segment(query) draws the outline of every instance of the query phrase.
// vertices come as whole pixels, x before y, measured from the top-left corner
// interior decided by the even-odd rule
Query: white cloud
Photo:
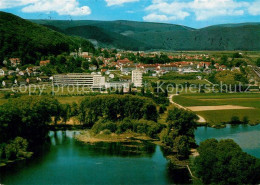
[[[27,5],[31,3],[33,3],[37,1],[38,0],[1,0],[0,3],[0,9],[12,8],[15,7]]]
[[[151,5],[146,8],[146,11],[150,13],[142,18],[147,21],[150,17],[154,21],[158,20],[159,21],[162,19],[170,21],[171,20],[182,20],[191,15],[194,14],[197,21],[207,20],[211,18],[222,16],[240,16],[244,15],[248,11],[252,15],[260,15],[260,0],[256,0],[255,2],[251,2],[232,0],[187,0],[183,1],[177,0],[153,0]]]
[[[21,11],[28,13],[41,12],[56,12],[60,15],[61,15],[82,16],[91,14],[91,10],[88,6],[84,6],[80,7],[78,1],[76,0],[19,0],[1,0],[0,5],[0,9],[16,7],[20,6],[24,6]]]
[[[250,14],[255,16],[260,15],[260,0],[258,0],[254,2],[250,5],[248,10]]]
[[[161,21],[161,19],[164,19],[164,21],[177,20],[182,20],[186,18],[186,17],[190,15],[187,11],[184,10],[186,3],[175,1],[171,3],[167,3],[166,1],[162,0],[153,0],[153,4],[147,7],[146,10],[151,12],[153,12],[148,15],[142,18],[146,21]],[[156,19],[157,18],[159,19]]]
[[[139,2],[139,0],[105,0],[105,1],[107,4],[107,6],[111,6],[120,5],[127,3],[135,2]]]
[[[161,14],[158,14],[152,13],[148,15],[143,17],[144,22],[145,21],[152,22],[158,22],[156,21],[163,22],[167,22],[169,21],[182,19],[182,20],[189,15],[188,13],[184,12],[180,14],[183,14],[181,15],[173,16],[169,16]]]
[[[195,0],[192,2],[190,2],[188,6],[193,13],[194,11],[197,20],[206,20],[210,18],[221,16],[237,16],[244,15],[245,9],[249,4],[246,2],[237,2],[233,0]]]

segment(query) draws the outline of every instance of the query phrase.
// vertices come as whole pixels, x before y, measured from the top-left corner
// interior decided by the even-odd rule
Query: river
[[[232,139],[238,144],[239,144],[243,151],[248,153],[258,158],[260,158],[260,124],[256,126],[244,125],[235,125],[237,126],[227,125],[227,128],[217,129],[209,127],[199,127],[195,132],[195,138],[198,145],[201,141],[207,140],[205,139],[215,138],[219,140],[222,139]]]
[[[78,133],[74,131],[59,131],[57,132],[50,132],[50,143],[48,147],[42,147],[42,152],[36,156],[29,160],[12,164],[0,169],[0,182],[7,185],[18,184],[32,185],[35,184],[39,185],[54,184],[109,184],[113,185],[118,184],[162,184],[185,183],[189,182],[188,170],[178,170],[170,171],[168,168],[168,162],[164,155],[161,147],[151,143],[106,143],[86,144],[76,141],[73,136]]]
[[[47,146],[44,145],[40,147],[40,152],[34,155],[34,157],[28,160],[14,163],[0,168],[0,184],[5,184],[10,185],[15,184],[21,184],[30,185],[35,184],[39,185],[54,184],[114,184],[154,184],[158,185],[163,184],[190,183],[187,170],[168,170],[168,162],[163,153],[163,149],[159,146],[148,142],[144,143],[107,143],[85,144],[74,139],[74,135],[79,133],[76,131],[60,131],[49,133],[50,141]],[[237,126],[228,125],[226,128],[217,129],[206,127],[198,127],[195,133],[196,141],[199,145],[200,142],[210,138],[223,139],[234,139],[241,147],[244,151],[256,157],[260,158],[260,125],[256,126],[241,125]]]

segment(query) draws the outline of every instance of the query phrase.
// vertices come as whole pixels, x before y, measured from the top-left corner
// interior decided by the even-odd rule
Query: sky
[[[182,0],[184,1],[176,0],[0,0],[0,11],[3,11],[12,13],[26,19],[78,20],[125,20],[166,23],[178,24],[196,28],[200,28],[212,25],[230,23],[256,22],[260,22],[260,0]]]

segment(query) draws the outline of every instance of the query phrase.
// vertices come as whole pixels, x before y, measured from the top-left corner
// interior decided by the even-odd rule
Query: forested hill
[[[1,12],[0,10],[0,61],[2,61],[6,58],[14,57],[18,57],[22,59],[23,63],[34,63],[43,56],[52,55],[56,55],[64,52],[68,52],[73,50],[77,48],[81,45],[87,50],[94,50],[94,46],[90,42],[85,39],[68,36],[53,30],[37,24],[31,22],[9,13]]]
[[[123,49],[144,50],[154,49],[175,50],[260,50],[260,23],[227,24],[223,25],[219,25],[198,29],[191,28],[179,25],[157,23],[153,23],[129,21],[81,21],[76,21],[72,20],[68,21],[44,20],[30,20],[36,23],[48,26],[52,26],[53,29],[61,31],[69,35],[76,35],[87,39],[91,39],[92,41],[100,46],[106,46],[115,47]]]

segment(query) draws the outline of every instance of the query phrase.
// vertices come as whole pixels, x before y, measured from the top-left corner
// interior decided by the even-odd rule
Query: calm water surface
[[[223,139],[232,139],[237,143],[238,143],[243,150],[244,151],[258,158],[260,158],[260,125],[255,126],[243,125],[233,126],[229,125],[225,128],[221,129],[216,129],[208,127],[198,127],[195,133],[195,136],[197,144],[201,143],[200,142],[210,138]]]
[[[160,147],[150,143],[100,143],[93,145],[84,144],[73,139],[73,135],[77,134],[77,132],[71,131],[58,132],[50,132],[51,144],[47,147],[42,146],[42,151],[40,155],[28,161],[19,162],[0,169],[0,183],[9,185],[16,184],[36,185],[47,184],[105,184],[162,184],[185,183],[189,182],[188,171],[168,171],[168,162],[164,156]]]
[[[5,184],[9,185],[16,184],[36,185],[57,184],[111,184],[115,185],[120,184],[164,184],[189,183],[189,176],[187,171],[175,170],[171,172],[168,168],[168,162],[163,155],[163,151],[160,147],[150,143],[99,143],[92,145],[88,144],[84,144],[73,139],[73,136],[79,132],[72,131],[60,131],[58,132],[50,132],[50,144],[41,146],[40,154],[35,154],[33,158],[29,160],[16,163],[0,168],[0,184]],[[199,145],[200,142],[210,138],[223,139],[229,138],[235,140],[241,147],[244,151],[256,157],[260,158],[260,125],[254,127],[245,125],[235,126],[228,125],[225,129],[218,129],[203,127],[199,127],[195,133],[196,141]]]

